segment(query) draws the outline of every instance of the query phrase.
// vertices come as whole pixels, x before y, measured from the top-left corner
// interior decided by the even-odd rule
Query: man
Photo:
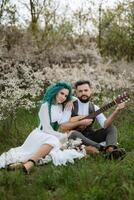
[[[112,124],[117,115],[120,111],[121,110],[125,108],[125,103],[121,103],[117,105],[117,106],[110,116],[106,118],[103,113],[99,114],[95,118],[91,119],[82,119],[83,117],[88,115],[93,112],[98,110],[100,108],[89,101],[92,93],[92,90],[90,82],[86,80],[82,80],[75,83],[75,90],[77,99],[74,102],[73,108],[71,112],[69,117],[79,116],[79,120],[80,118],[83,120],[71,121],[67,121],[70,119],[64,119],[65,124],[64,122],[60,127],[62,131],[68,131],[72,130],[72,134],[71,134],[70,138],[74,139],[79,136],[79,132],[83,133],[84,138],[82,138],[83,143],[93,146],[95,151],[96,148],[100,150],[104,149],[102,145],[100,143],[105,141],[106,143],[105,152],[107,152],[116,157],[119,152],[119,150],[117,154],[118,147],[117,149],[117,131],[115,127]],[[101,128],[102,129],[94,130],[93,128],[93,124],[95,120],[100,124]]]

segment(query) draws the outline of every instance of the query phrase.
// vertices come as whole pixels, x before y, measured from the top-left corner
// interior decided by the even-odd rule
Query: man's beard
[[[76,97],[83,103],[87,103],[89,101],[90,97],[84,95],[80,97]],[[85,99],[81,98],[84,97],[83,96],[88,98]]]

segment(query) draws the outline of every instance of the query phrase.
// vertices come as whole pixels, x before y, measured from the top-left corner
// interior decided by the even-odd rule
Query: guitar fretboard
[[[115,103],[117,102],[113,101],[111,102],[106,105],[102,107],[98,110],[83,118],[84,119],[91,119],[95,117],[101,113],[107,110],[117,104]]]

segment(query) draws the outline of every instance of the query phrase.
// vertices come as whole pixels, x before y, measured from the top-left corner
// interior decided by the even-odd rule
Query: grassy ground
[[[24,175],[21,171],[12,172],[8,172],[5,170],[0,170],[0,200],[61,200],[123,200],[132,200],[134,195],[134,168],[133,170],[134,156],[133,152],[134,146],[134,111],[132,105],[125,110],[118,116],[118,117],[115,123],[118,129],[119,139],[119,144],[124,147],[127,151],[127,155],[124,160],[120,161],[112,161],[106,160],[101,157],[95,158],[89,157],[86,159],[76,160],[74,164],[68,164],[67,166],[55,167],[50,163],[46,165],[38,167],[33,168],[32,172],[29,176]],[[1,123],[0,128],[0,139],[1,137],[0,153],[10,148],[21,144],[32,129],[37,126],[38,122],[37,117],[37,110],[30,111],[32,113],[22,110],[18,112],[16,120],[12,120],[12,117],[4,122]]]

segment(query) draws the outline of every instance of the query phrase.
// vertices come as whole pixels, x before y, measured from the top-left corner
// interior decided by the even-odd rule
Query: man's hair
[[[74,85],[75,89],[77,89],[77,87],[84,84],[88,84],[90,88],[91,86],[91,85],[90,81],[86,80],[81,80],[77,81]]]

